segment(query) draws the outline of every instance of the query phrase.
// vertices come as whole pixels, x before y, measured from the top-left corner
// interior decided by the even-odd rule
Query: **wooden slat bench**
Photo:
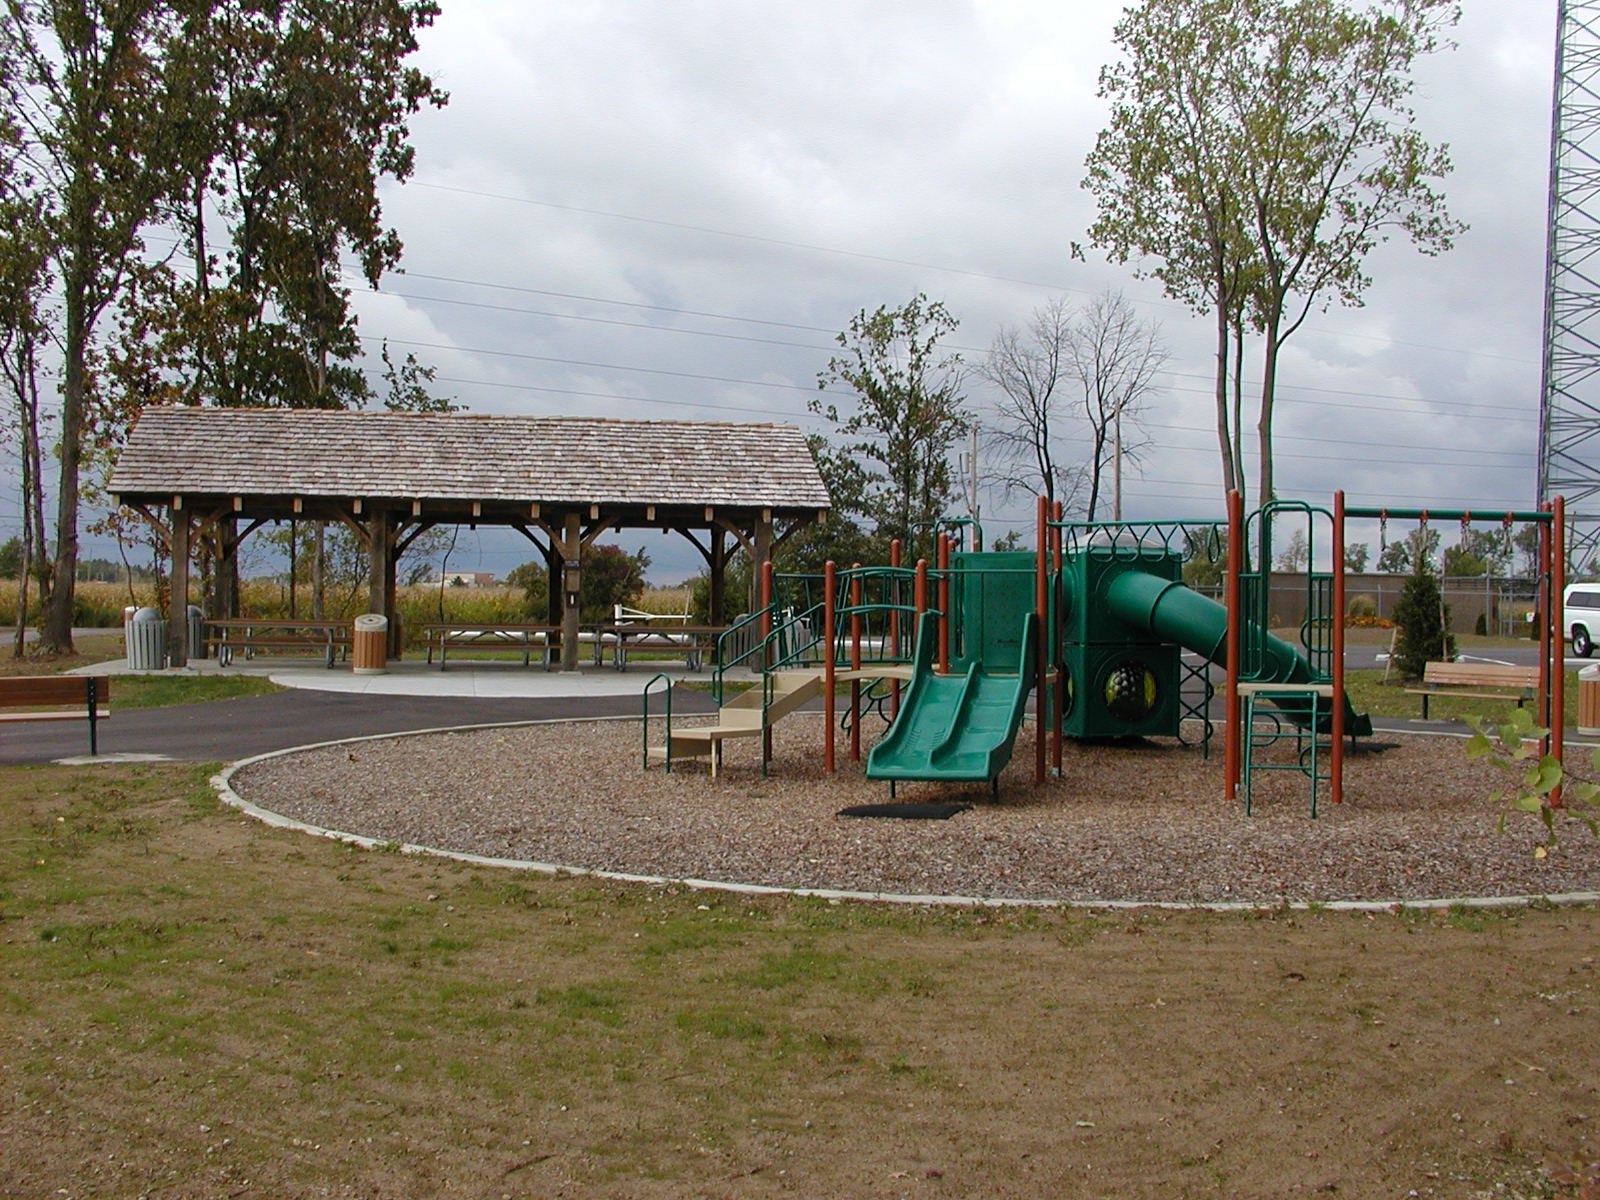
[[[102,707],[109,699],[109,678],[104,676],[59,675],[39,677],[0,677],[0,709],[24,709],[30,711],[0,712],[0,722],[88,720],[90,755],[97,755],[97,721],[110,718],[110,709]],[[47,705],[77,705],[70,710],[33,711]]]
[[[1438,661],[1426,663],[1422,688],[1409,688],[1407,692],[1422,696],[1422,718],[1427,719],[1430,696],[1452,696],[1514,700],[1519,707],[1534,697],[1539,686],[1539,667]]]

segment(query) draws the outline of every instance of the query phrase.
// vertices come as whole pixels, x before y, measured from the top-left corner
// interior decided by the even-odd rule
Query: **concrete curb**
[[[1120,910],[1151,909],[1178,911],[1251,912],[1284,910],[1371,913],[1448,910],[1453,908],[1490,909],[1600,904],[1600,891],[1543,895],[1326,901],[1175,901],[1038,899],[952,895],[886,893],[817,888],[795,888],[628,873],[482,855],[410,843],[395,843],[299,821],[253,804],[234,791],[230,782],[238,769],[263,761],[316,748],[435,733],[573,723],[569,718],[549,719],[449,727],[339,739],[269,752],[234,762],[210,781],[223,803],[266,825],[338,841],[371,850],[387,848],[406,854],[433,856],[480,866],[652,886],[675,886],[747,896],[796,896],[838,902],[870,902],[902,905],[982,908]],[[635,721],[637,717],[619,716],[592,719]]]

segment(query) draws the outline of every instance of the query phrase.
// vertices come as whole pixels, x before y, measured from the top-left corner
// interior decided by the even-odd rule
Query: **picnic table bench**
[[[522,664],[528,667],[532,655],[536,650],[542,655],[544,667],[549,668],[561,631],[561,626],[508,623],[441,622],[422,624],[422,628],[427,650],[427,663],[432,665],[435,649],[439,654],[439,667],[445,670],[449,650],[521,650]]]
[[[248,618],[205,619],[203,626],[205,645],[214,648],[219,666],[229,666],[236,651],[243,650],[245,658],[253,658],[258,649],[293,649],[321,651],[330,670],[341,655],[347,656],[352,641],[354,621],[350,619],[329,619],[283,620]]]
[[[610,649],[616,670],[626,670],[628,652],[669,652],[683,655],[687,668],[698,672],[706,655],[715,653],[718,639],[726,630],[727,626],[678,624],[652,625],[642,621],[596,625],[594,629],[594,665],[601,665],[606,650]]]
[[[26,709],[20,712],[8,711],[0,712],[0,721],[12,722],[68,720],[78,719],[88,721],[90,754],[97,755],[97,721],[111,717],[110,709],[102,707],[109,698],[109,678],[104,676],[59,675],[39,677],[0,677],[0,710]],[[74,704],[69,710],[36,711],[45,705]]]
[[[1422,696],[1422,719],[1428,718],[1429,699],[1433,696],[1456,696],[1514,700],[1519,708],[1536,694],[1540,680],[1539,667],[1492,664],[1436,661],[1426,663],[1421,688],[1407,688],[1408,693]]]

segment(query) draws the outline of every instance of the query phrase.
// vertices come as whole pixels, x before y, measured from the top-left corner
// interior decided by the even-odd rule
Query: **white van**
[[[1600,582],[1572,584],[1565,589],[1563,600],[1565,625],[1574,655],[1586,658],[1590,656],[1600,635]]]

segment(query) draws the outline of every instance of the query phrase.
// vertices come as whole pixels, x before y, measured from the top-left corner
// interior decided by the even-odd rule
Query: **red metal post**
[[[1035,757],[1034,786],[1043,784],[1046,773],[1046,744],[1049,709],[1046,680],[1046,633],[1044,627],[1047,591],[1048,523],[1048,500],[1041,494],[1036,499],[1035,610]]]
[[[1552,643],[1552,612],[1555,601],[1553,594],[1554,571],[1553,562],[1553,521],[1540,524],[1540,559],[1541,569],[1540,626],[1541,650],[1540,663],[1538,719],[1541,726],[1549,729],[1551,715],[1550,702],[1552,682],[1550,668],[1553,656]],[[1547,501],[1539,506],[1541,512],[1552,512],[1551,505]],[[1565,633],[1561,629],[1555,629],[1557,637]]]
[[[852,672],[859,672],[861,668],[861,626],[860,607],[862,599],[861,566],[860,562],[853,564],[850,591],[850,601],[852,608],[850,623],[850,664]],[[861,756],[860,735],[860,679],[858,675],[851,680],[851,761],[859,761]]]
[[[1331,722],[1332,744],[1330,768],[1330,801],[1335,804],[1342,803],[1342,781],[1345,727],[1344,708],[1345,684],[1345,573],[1344,558],[1345,536],[1345,492],[1339,489],[1334,496],[1332,549],[1334,556],[1332,590],[1332,671],[1333,691]]]
[[[1063,765],[1063,741],[1062,724],[1066,708],[1066,674],[1061,657],[1061,635],[1064,619],[1059,607],[1059,590],[1058,586],[1057,602],[1052,612],[1053,620],[1049,635],[1048,647],[1054,660],[1055,674],[1054,703],[1051,734],[1052,750],[1052,768],[1059,778]],[[1053,570],[1058,581],[1062,570],[1063,546],[1063,504],[1057,499],[1052,506],[1051,519],[1053,523],[1051,533]]]
[[[1552,544],[1552,573],[1550,615],[1551,637],[1551,685],[1550,754],[1559,762],[1563,761],[1564,735],[1565,652],[1566,636],[1564,609],[1565,571],[1565,510],[1564,497],[1558,496],[1553,499]],[[1563,807],[1562,792],[1559,786],[1551,793],[1552,807]]]
[[[836,770],[834,736],[835,719],[834,702],[835,670],[835,619],[836,565],[831,559],[824,564],[824,606],[823,619],[824,669],[823,692],[825,722],[824,745],[824,768],[830,773]]]
[[[1243,528],[1242,496],[1236,491],[1231,491],[1227,501],[1228,528],[1227,569],[1225,584],[1225,598],[1227,614],[1225,765],[1225,798],[1232,800],[1236,798],[1241,766],[1242,740],[1239,725],[1239,684],[1241,619],[1240,575],[1242,570]]]

